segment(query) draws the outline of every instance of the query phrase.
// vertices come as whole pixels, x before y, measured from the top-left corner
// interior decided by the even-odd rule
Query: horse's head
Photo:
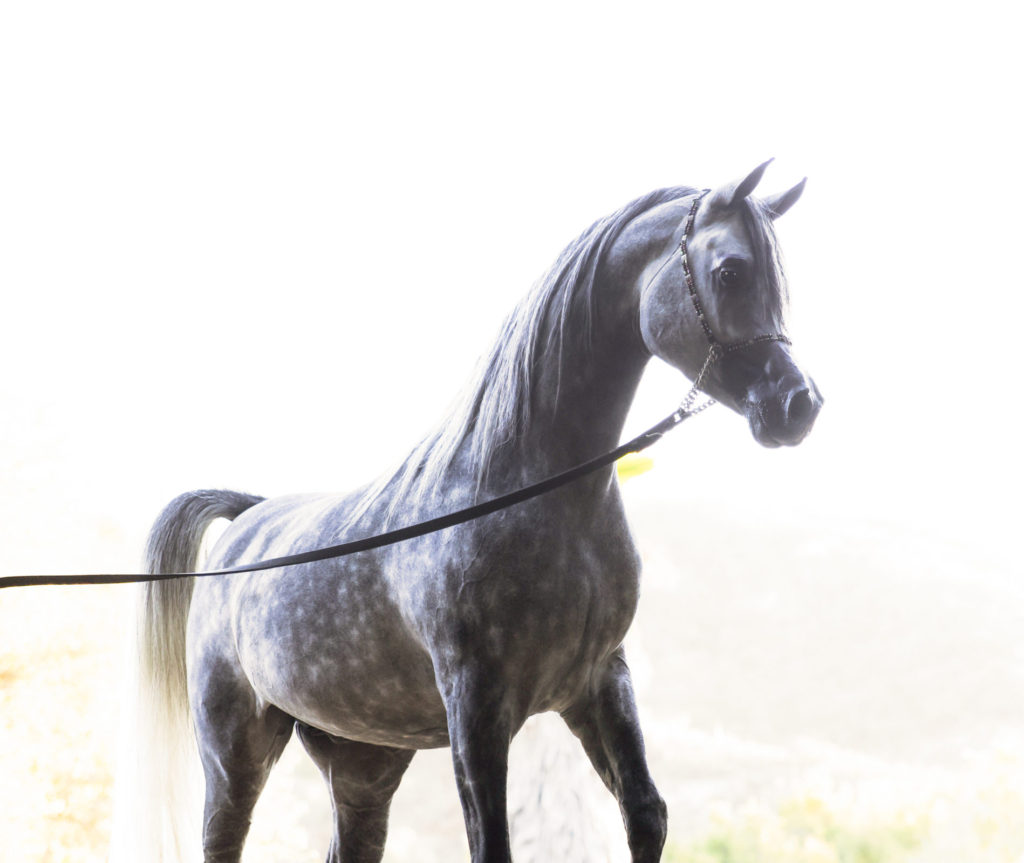
[[[707,193],[689,208],[687,222],[678,226],[674,240],[682,245],[667,266],[662,266],[644,287],[640,307],[640,328],[647,350],[699,381],[702,390],[748,418],[754,438],[767,447],[800,443],[810,430],[823,402],[815,383],[795,362],[785,330],[786,290],[771,222],[790,208],[803,192],[803,181],[786,192],[762,200],[751,196],[768,163],[762,164],[742,180]]]

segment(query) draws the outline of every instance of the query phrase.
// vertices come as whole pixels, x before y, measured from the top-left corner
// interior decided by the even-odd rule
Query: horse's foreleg
[[[334,832],[327,863],[378,863],[383,858],[391,800],[415,751],[367,744],[334,737],[299,723],[297,727],[299,738],[324,777],[331,794],[335,821]]]
[[[666,807],[654,784],[648,769],[630,676],[621,647],[612,658],[596,689],[589,698],[562,714],[572,731],[581,741],[594,767],[616,798],[622,812],[633,863],[658,863],[667,833]]]
[[[457,675],[444,692],[455,775],[467,829],[472,863],[510,863],[511,857],[507,812],[507,787],[508,753],[511,737],[511,725],[504,703],[503,691],[498,682],[501,677],[477,671]]]

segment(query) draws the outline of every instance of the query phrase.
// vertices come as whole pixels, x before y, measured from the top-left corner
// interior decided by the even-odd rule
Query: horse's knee
[[[628,843],[634,863],[659,860],[667,835],[667,809],[665,801],[653,787],[643,800],[634,801],[625,814]]]

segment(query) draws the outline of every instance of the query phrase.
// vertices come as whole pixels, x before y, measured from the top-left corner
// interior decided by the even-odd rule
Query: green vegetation
[[[926,820],[901,816],[868,824],[846,823],[816,797],[806,797],[786,804],[774,813],[751,813],[734,818],[720,817],[710,835],[688,848],[671,848],[666,855],[668,863],[810,863],[899,863],[910,860],[909,854],[920,846],[927,830]]]
[[[1024,797],[1019,784],[1019,777],[1014,770],[975,792],[965,788],[954,797],[938,795],[916,808],[906,808],[867,818],[836,811],[817,797],[807,796],[789,802],[774,810],[760,809],[743,812],[718,813],[705,837],[687,844],[671,842],[665,853],[665,863],[941,863],[1020,863],[1024,858]]]

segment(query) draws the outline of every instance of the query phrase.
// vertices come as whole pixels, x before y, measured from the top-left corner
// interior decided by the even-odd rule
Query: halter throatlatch
[[[678,416],[679,423],[688,416],[695,415],[715,404],[715,399],[702,391],[703,380],[713,365],[726,355],[756,343],[767,342],[780,342],[791,345],[790,339],[779,333],[766,333],[742,341],[724,344],[718,340],[711,327],[697,291],[688,256],[688,240],[692,236],[696,215],[702,200],[711,190],[706,189],[694,197],[685,224],[679,247],[680,257],[688,294],[695,312],[709,345],[705,359],[691,387],[673,416]],[[703,392],[704,400],[697,404],[697,399]]]

